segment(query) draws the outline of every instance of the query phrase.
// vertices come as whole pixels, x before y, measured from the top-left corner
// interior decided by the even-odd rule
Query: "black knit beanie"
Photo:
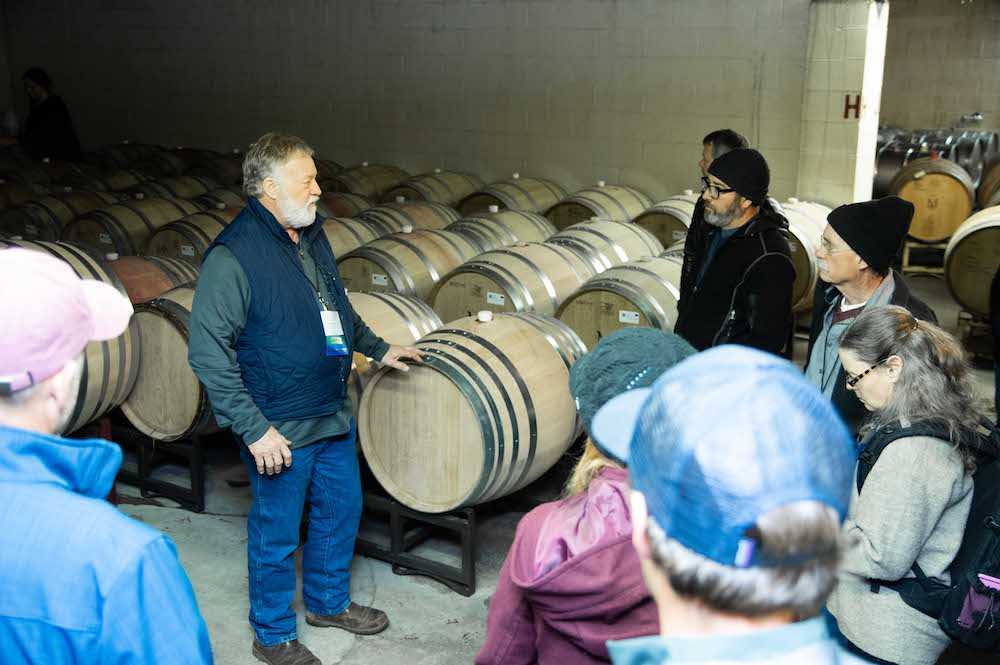
[[[751,148],[740,148],[729,152],[715,159],[708,168],[709,173],[724,182],[727,186],[752,202],[756,205],[760,205],[767,197],[770,180],[770,173],[768,165],[761,153]]]
[[[871,267],[879,273],[886,273],[898,253],[902,243],[909,230],[914,211],[914,204],[895,196],[889,196],[884,198],[863,202],[843,205],[833,210],[828,216],[828,221],[839,236]]]

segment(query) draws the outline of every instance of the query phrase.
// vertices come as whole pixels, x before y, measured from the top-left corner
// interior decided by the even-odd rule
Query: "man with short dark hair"
[[[106,283],[80,279],[67,264],[43,252],[19,249],[0,249],[0,309],[4,321],[0,342],[0,650],[0,661],[6,665],[37,663],[212,664],[208,632],[171,538],[123,514],[105,500],[122,463],[122,451],[116,444],[100,439],[68,439],[61,436],[80,400],[87,343],[113,339],[126,331],[133,310],[128,298]]]
[[[866,306],[899,305],[908,309],[919,319],[936,322],[935,313],[911,292],[903,276],[891,268],[912,221],[914,205],[898,197],[890,196],[870,201],[843,205],[830,212],[820,243],[815,252],[819,277],[814,295],[808,355],[805,372],[808,379],[830,398],[853,435],[857,434],[867,411],[854,392],[847,389],[844,370],[838,355],[840,337]]]
[[[795,274],[785,233],[788,221],[773,209],[768,198],[770,175],[766,160],[756,149],[740,148],[720,156],[711,163],[703,180],[704,222],[710,230],[701,238],[691,235],[686,242],[677,320],[673,330],[699,350],[727,343],[738,343],[777,353],[785,346],[791,326],[791,292]]]
[[[724,154],[736,149],[750,147],[745,137],[731,129],[720,129],[709,133],[703,139],[702,143],[703,147],[702,158],[698,163],[703,177],[708,175],[708,168],[712,161]]]
[[[644,579],[659,609],[660,635],[607,643],[613,662],[619,665],[687,663],[805,664],[851,665],[864,662],[841,650],[819,614],[836,582],[840,553],[840,526],[848,506],[854,462],[854,445],[832,407],[790,362],[756,350],[730,345],[692,356],[667,372],[649,388],[632,390],[609,401],[594,417],[592,435],[604,450],[630,467],[633,542],[642,565]],[[719,419],[720,405],[725,405],[725,418]]]
[[[382,631],[390,624],[385,612],[355,603],[350,598],[349,569],[362,508],[355,425],[346,386],[354,350],[405,372],[401,359],[421,360],[415,348],[391,346],[369,329],[353,309],[315,207],[320,194],[312,150],[301,138],[270,132],[253,144],[244,159],[244,189],[248,195],[247,206],[208,248],[199,278],[190,320],[189,364],[206,388],[220,426],[229,427],[240,440],[240,453],[249,472],[254,502],[247,521],[250,617],[254,631],[253,656],[272,665],[316,665],[320,662],[298,639],[293,601],[296,589],[295,558],[304,503],[309,502],[309,531],[303,550],[303,596],[308,624],[368,635]]]

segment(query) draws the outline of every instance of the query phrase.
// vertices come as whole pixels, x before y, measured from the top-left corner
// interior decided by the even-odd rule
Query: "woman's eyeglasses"
[[[889,358],[884,359],[880,360],[859,374],[853,375],[845,371],[846,385],[852,388],[856,386],[863,378],[875,369],[885,363]]]

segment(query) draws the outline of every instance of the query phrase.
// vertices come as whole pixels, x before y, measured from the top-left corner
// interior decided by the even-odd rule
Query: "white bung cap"
[[[401,232],[406,233],[412,233],[414,229],[415,228],[411,225],[413,224],[406,223],[401,227]]]
[[[363,161],[361,164],[362,167],[366,167],[369,166],[369,162],[367,161]]]
[[[788,197],[787,202],[794,205],[795,204],[797,204],[801,201],[796,197]]]
[[[685,189],[683,192],[684,195],[689,196],[693,195],[694,194],[693,190],[689,189]]]
[[[597,186],[600,187],[605,187],[606,185],[606,181],[602,180],[600,180],[597,182]]]
[[[494,316],[493,312],[488,310],[480,310],[477,315],[477,321],[484,323],[489,322],[493,320]]]
[[[515,180],[520,178],[520,176],[519,172],[514,172],[512,175],[512,179],[516,179]]]
[[[395,197],[395,202],[398,203],[404,203],[406,200],[404,196],[399,195]]]
[[[499,212],[499,206],[497,205],[489,205],[488,209],[490,213],[495,213]]]
[[[120,257],[118,253],[112,252],[113,253],[109,253],[105,254],[105,259],[108,261],[117,261]]]

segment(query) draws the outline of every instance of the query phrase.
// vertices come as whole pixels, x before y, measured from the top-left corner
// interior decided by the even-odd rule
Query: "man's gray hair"
[[[261,137],[251,145],[246,154],[243,163],[243,188],[247,195],[256,198],[263,194],[263,181],[269,177],[276,177],[278,168],[298,153],[303,153],[309,156],[314,155],[314,150],[302,139],[296,136],[274,132],[269,132]]]
[[[775,509],[759,519],[752,532],[759,553],[773,561],[789,560],[790,564],[771,567],[737,568],[720,564],[694,552],[667,536],[651,516],[647,531],[654,563],[666,576],[671,587],[680,597],[695,600],[714,610],[749,617],[755,617],[782,611],[792,611],[798,619],[819,614],[835,584],[840,555],[840,521],[835,510],[816,501],[801,501]]]

